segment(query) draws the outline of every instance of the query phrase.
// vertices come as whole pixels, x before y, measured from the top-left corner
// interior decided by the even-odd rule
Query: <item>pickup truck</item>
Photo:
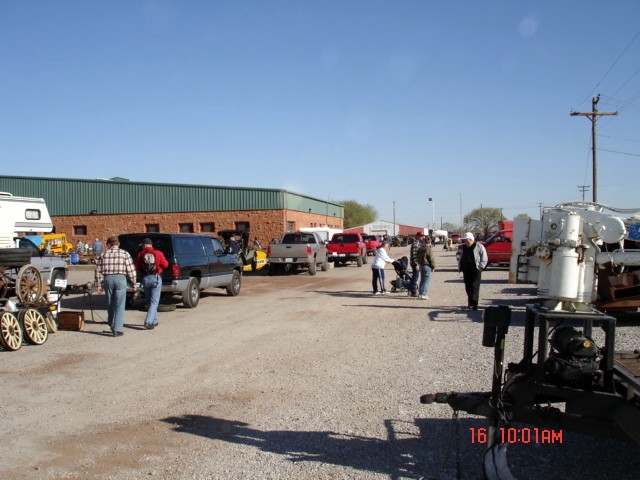
[[[323,239],[317,232],[291,232],[285,234],[280,242],[275,244],[269,244],[267,254],[267,260],[269,265],[268,274],[273,275],[277,273],[294,271],[299,268],[308,268],[309,275],[316,275],[318,264],[324,272],[328,270],[328,263],[327,248]]]
[[[350,262],[355,261],[358,267],[367,263],[367,253],[366,246],[360,234],[356,233],[343,233],[334,234],[331,240],[327,245],[329,261],[333,261],[336,266]]]
[[[382,246],[382,236],[374,234],[361,234],[362,238],[365,243],[367,255],[375,255],[375,252],[378,247]]]
[[[501,265],[509,264],[510,262],[512,247],[512,238],[513,230],[501,230],[491,235],[487,240],[480,242],[484,246],[487,252],[488,260],[488,264]],[[458,246],[456,257],[459,261],[462,251],[463,246],[462,244]]]
[[[23,237],[15,237],[16,246],[21,249],[28,249],[31,255],[29,263],[39,270],[44,284],[48,284],[50,289],[53,290],[57,279],[65,279],[67,275],[67,262],[62,258],[52,254],[46,253],[38,248],[31,240]]]

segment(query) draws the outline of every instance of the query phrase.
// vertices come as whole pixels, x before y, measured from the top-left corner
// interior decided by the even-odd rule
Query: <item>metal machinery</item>
[[[484,313],[483,346],[494,348],[494,364],[491,392],[450,392],[422,395],[421,403],[447,403],[455,410],[488,417],[487,448],[484,460],[484,475],[490,479],[513,479],[506,462],[507,444],[498,432],[505,432],[501,425],[518,422],[544,428],[564,430],[623,439],[640,443],[640,352],[615,352],[616,312],[639,312],[640,302],[640,218],[637,211],[614,209],[591,203],[570,203],[546,209],[539,221],[523,218],[516,218],[510,272],[510,283],[537,283],[539,302],[526,305],[523,356],[519,363],[509,363],[504,370],[505,339],[511,322],[511,309],[507,306],[488,307]],[[594,326],[602,330],[600,346],[594,339]]]

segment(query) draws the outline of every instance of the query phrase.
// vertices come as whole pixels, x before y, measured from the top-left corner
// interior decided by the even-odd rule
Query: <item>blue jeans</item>
[[[419,271],[419,264],[415,264],[411,266],[412,270],[412,275],[410,287],[409,289],[412,294],[417,294],[418,287]]]
[[[372,285],[374,293],[378,292],[378,288],[381,293],[386,292],[385,285],[385,276],[384,269],[380,268],[372,268]]]
[[[145,298],[148,304],[148,308],[145,323],[149,325],[154,325],[158,322],[157,311],[161,293],[162,280],[160,275],[148,275],[142,278],[142,284]]]
[[[422,296],[426,296],[428,291],[432,269],[427,265],[420,265],[419,268],[420,273],[420,277],[419,294]]]
[[[104,280],[104,288],[108,305],[108,323],[112,331],[122,332],[124,324],[125,308],[127,289],[127,277],[124,275],[105,275]]]

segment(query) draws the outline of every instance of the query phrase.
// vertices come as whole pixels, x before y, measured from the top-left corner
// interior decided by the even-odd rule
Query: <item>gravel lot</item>
[[[205,293],[197,309],[160,313],[160,326],[152,331],[143,330],[144,311],[128,311],[124,338],[107,337],[103,297],[93,296],[94,318],[82,332],[57,332],[43,346],[25,346],[17,352],[0,351],[0,462],[3,479],[385,479],[480,479],[483,446],[473,441],[470,429],[485,428],[487,420],[462,413],[456,421],[447,405],[420,405],[420,394],[444,391],[487,391],[491,387],[492,349],[481,347],[482,313],[458,310],[466,301],[463,284],[455,268],[455,255],[437,248],[437,267],[426,302],[398,293],[372,297],[369,266],[346,265],[311,277],[305,273],[272,277],[260,272],[244,275],[241,295],[234,298],[219,292]],[[508,463],[518,478],[637,478],[640,462],[640,449],[637,445],[563,432],[562,444],[511,444]],[[483,274],[480,305],[507,304],[513,307],[513,325],[507,338],[506,361],[520,361],[525,303],[534,301],[535,287],[507,284],[507,270],[490,269]],[[640,348],[637,321],[618,324],[618,350]],[[85,308],[91,320],[90,302],[84,297],[64,297],[63,308]],[[390,253],[394,259],[408,254],[408,248],[394,248]],[[387,267],[387,283],[396,276],[391,266]]]

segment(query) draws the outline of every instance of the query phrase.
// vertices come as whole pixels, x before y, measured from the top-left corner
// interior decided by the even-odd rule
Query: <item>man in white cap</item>
[[[488,262],[488,258],[486,250],[482,244],[476,241],[474,236],[471,232],[467,232],[462,236],[463,246],[458,266],[458,271],[462,273],[468,299],[467,308],[474,310],[478,309],[480,283],[481,283],[481,273],[486,267]]]

